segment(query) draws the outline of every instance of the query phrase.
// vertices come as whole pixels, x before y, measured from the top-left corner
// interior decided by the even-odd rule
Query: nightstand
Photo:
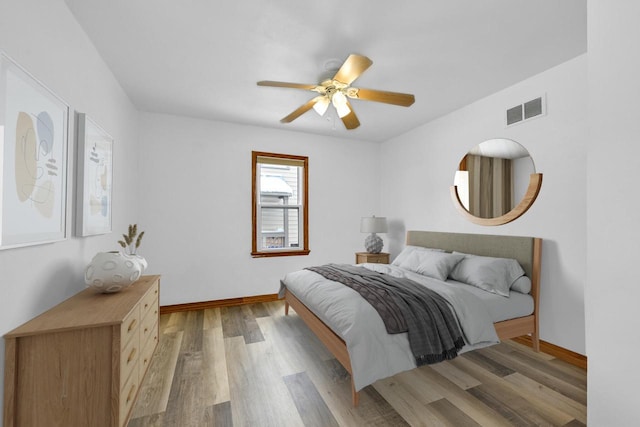
[[[360,252],[356,252],[356,264],[365,263],[374,263],[389,264],[389,253],[377,253]]]

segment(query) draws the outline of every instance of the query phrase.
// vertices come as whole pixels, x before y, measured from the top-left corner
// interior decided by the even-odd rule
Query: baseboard
[[[185,311],[211,309],[214,308],[235,306],[256,303],[277,301],[279,299],[277,294],[268,294],[264,295],[261,295],[227,299],[199,302],[161,306],[160,309],[160,314],[166,314]]]
[[[545,353],[585,370],[587,370],[587,357],[583,355],[545,341],[540,340],[540,350]],[[532,341],[530,336],[522,336],[511,339],[514,341],[527,346],[532,347]]]

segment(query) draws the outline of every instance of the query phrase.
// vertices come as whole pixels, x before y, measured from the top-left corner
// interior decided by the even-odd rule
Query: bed
[[[324,344],[351,375],[352,404],[358,406],[359,390],[377,380],[417,366],[410,356],[409,343],[406,334],[387,334],[384,325],[371,305],[352,289],[322,277],[312,271],[303,270],[287,274],[282,281],[280,294],[285,300],[285,315],[292,308]],[[538,321],[541,239],[530,237],[504,236],[423,231],[408,231],[406,239],[407,248],[412,247],[439,249],[449,253],[462,253],[476,256],[516,259],[530,280],[531,288],[527,295],[511,291],[508,298],[448,279],[444,282],[423,276],[394,265],[362,265],[374,271],[405,277],[431,287],[438,292],[453,293],[446,298],[467,299],[471,302],[483,300],[470,311],[466,307],[463,311],[468,312],[466,323],[477,330],[464,332],[473,336],[463,352],[493,344],[501,340],[527,335],[531,336],[534,350],[539,352]]]

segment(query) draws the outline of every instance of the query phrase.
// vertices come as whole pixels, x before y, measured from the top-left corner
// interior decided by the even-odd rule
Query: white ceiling
[[[586,0],[402,0],[395,2],[356,0],[351,1],[257,0],[216,1],[208,0],[65,0],[68,5],[135,105],[141,110],[374,141],[384,141],[574,57],[586,51]],[[415,94],[416,103],[408,108],[353,99],[352,104],[362,126],[348,132],[340,120],[318,116],[312,109],[290,124],[281,124],[279,120],[313,97],[315,93],[296,89],[259,87],[255,84],[259,79],[318,84],[327,61],[336,59],[341,63],[351,52],[368,56],[374,63],[352,86]]]

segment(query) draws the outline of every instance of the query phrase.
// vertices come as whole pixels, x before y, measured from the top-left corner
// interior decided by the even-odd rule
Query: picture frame
[[[69,105],[7,55],[0,50],[0,124],[2,135],[0,142],[0,250],[59,241],[66,239],[67,207],[67,173]]]
[[[76,218],[76,236],[86,236],[104,234],[112,232],[112,203],[113,163],[113,138],[101,127],[84,113],[76,113],[77,141],[77,192],[78,196]]]

